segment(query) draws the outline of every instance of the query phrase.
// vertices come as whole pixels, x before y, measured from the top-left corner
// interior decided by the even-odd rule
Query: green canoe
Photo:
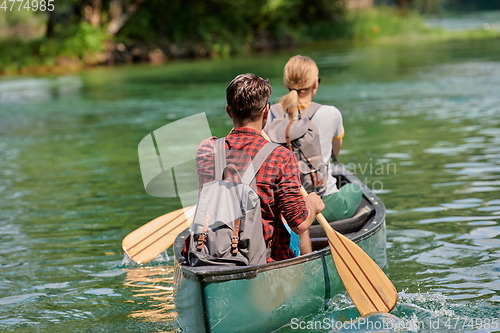
[[[187,231],[178,236],[174,245],[175,261],[175,299],[178,323],[187,332],[270,332],[310,314],[317,312],[324,308],[328,300],[337,294],[346,292],[334,266],[326,237],[321,226],[313,225],[310,230],[313,252],[309,254],[290,259],[257,266],[214,266],[192,267],[183,264],[184,260],[180,253]],[[385,207],[381,200],[354,175],[341,166],[336,166],[333,172],[341,185],[351,182],[360,184],[363,189],[363,200],[355,216],[349,219],[331,223],[333,228],[344,234],[360,246],[382,268],[386,263],[386,252]]]

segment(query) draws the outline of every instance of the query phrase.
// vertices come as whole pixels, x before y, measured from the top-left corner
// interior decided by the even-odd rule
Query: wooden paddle
[[[320,212],[316,218],[324,229],[328,240],[335,266],[349,296],[362,316],[375,312],[389,312],[395,307],[398,298],[396,289],[381,268],[355,243],[343,235],[334,230]],[[309,194],[301,186],[301,194],[305,197]],[[263,130],[262,133],[263,137],[269,141],[271,140]]]
[[[168,213],[157,218],[140,227],[127,235],[122,242],[122,247],[125,253],[135,262],[141,264],[147,263],[173,245],[176,237],[191,225],[196,206],[191,206],[186,208],[181,209]]]
[[[398,297],[395,287],[382,270],[358,245],[345,236],[339,233],[332,228],[320,212],[316,218],[324,229],[329,243],[335,266],[349,296],[362,316],[375,312],[389,312],[395,307]],[[303,196],[308,195],[304,188],[300,188]]]

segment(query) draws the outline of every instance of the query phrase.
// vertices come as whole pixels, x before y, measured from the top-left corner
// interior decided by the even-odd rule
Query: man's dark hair
[[[263,79],[252,73],[248,73],[239,75],[232,80],[226,91],[226,98],[227,104],[233,116],[244,123],[257,120],[265,107],[270,97],[272,88],[271,87],[268,80]]]

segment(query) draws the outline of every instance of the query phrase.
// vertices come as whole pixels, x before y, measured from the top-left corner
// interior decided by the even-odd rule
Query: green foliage
[[[413,6],[418,12],[425,13],[438,13],[443,11],[445,4],[450,1],[448,0],[415,0],[414,6]]]
[[[101,64],[112,51],[119,61],[147,60],[153,50],[160,49],[168,57],[225,57],[235,53],[270,49],[307,42],[334,40],[346,40],[365,41],[373,40],[429,38],[438,39],[457,38],[456,34],[428,28],[423,18],[414,12],[397,10],[393,7],[377,7],[363,10],[347,11],[341,0],[152,0],[142,2],[118,34],[112,37],[105,32],[112,16],[109,10],[110,0],[101,0],[102,9],[97,11],[99,19],[91,24],[81,14],[97,2],[86,0],[60,0],[57,4],[57,12],[43,15],[23,12],[8,16],[0,11],[0,38],[8,38],[0,43],[1,49],[9,51],[0,52],[0,72],[14,72],[20,69],[67,64]],[[38,37],[34,39],[13,32],[15,27],[36,26],[41,18],[46,20],[50,38],[39,37],[45,27],[38,28]],[[445,2],[465,2],[461,0],[401,0],[422,11],[438,11]],[[496,33],[481,31],[471,34],[472,38],[490,37]],[[112,42],[119,46],[113,52]],[[394,4],[396,0],[379,0],[389,2]],[[11,33],[2,35],[5,30]],[[109,45],[109,52],[105,49]]]
[[[105,43],[109,38],[101,28],[94,27],[87,23],[81,23],[66,30],[64,34],[52,39],[46,38],[40,38],[26,41],[16,38],[7,39],[1,42],[2,47],[10,52],[0,52],[0,73],[5,73],[16,72],[23,69],[38,68],[43,71],[45,67],[63,63],[67,66],[80,66],[85,63],[88,64],[96,63],[98,54],[105,50]]]
[[[348,33],[346,37],[350,39],[361,40],[374,39],[386,37],[401,36],[408,36],[428,33],[432,31],[426,24],[423,18],[415,12],[409,12],[404,14],[397,12],[393,7],[380,7],[376,8],[350,12],[347,19]]]
[[[436,30],[428,27],[425,21],[418,13],[414,12],[402,13],[393,7],[378,7],[367,9],[348,11],[345,16],[337,20],[333,20],[327,23],[320,23],[300,28],[298,40],[302,41],[349,40],[361,41],[374,40],[390,37],[412,36],[419,35],[426,35]]]
[[[447,9],[458,11],[484,10],[496,10],[500,9],[500,0],[447,0],[444,7]]]
[[[105,50],[104,43],[109,37],[102,28],[92,26],[91,24],[84,22],[72,28],[74,29],[66,33],[66,35],[61,38],[63,42],[59,54],[61,55],[83,59],[90,56],[95,53],[103,51]]]
[[[43,32],[44,28],[45,15],[39,13],[39,12],[23,10],[19,10],[19,12],[15,6],[13,11],[0,10],[0,38],[4,39],[17,37],[29,39],[32,38],[40,37]],[[17,3],[14,4],[18,7]]]
[[[375,4],[379,6],[384,5],[394,6],[395,5],[408,4],[410,9],[425,13],[435,13],[445,11],[466,11],[489,10],[496,10],[500,9],[500,0],[375,0]]]
[[[285,38],[295,38],[300,30],[307,30],[307,27],[331,21],[337,14],[340,18],[343,14],[343,8],[336,6],[335,1],[321,0],[214,0],[198,1],[194,0],[174,1],[167,2],[158,0],[154,0],[145,3],[135,14],[121,32],[119,36],[125,36],[132,40],[142,39],[152,43],[160,42],[179,44],[189,48],[201,47],[215,52],[218,48],[216,45],[224,45],[224,54],[229,46],[231,51],[259,46],[264,47],[266,43],[278,43]]]

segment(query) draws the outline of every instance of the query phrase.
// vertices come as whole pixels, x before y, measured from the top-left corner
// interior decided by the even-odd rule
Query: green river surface
[[[500,39],[345,46],[323,44],[303,49],[262,55],[224,59],[173,62],[159,66],[146,65],[88,70],[78,74],[54,77],[1,77],[0,85],[0,332],[174,332],[179,330],[174,316],[172,260],[140,266],[123,261],[121,239],[142,224],[181,206],[178,199],[152,197],[145,192],[139,166],[138,145],[142,138],[158,128],[187,116],[206,112],[213,135],[224,136],[232,125],[224,113],[226,85],[237,73],[252,72],[270,79],[274,88],[272,100],[276,101],[285,91],[281,83],[282,68],[289,57],[297,53],[307,54],[317,61],[322,79],[316,102],[336,105],[343,113],[346,135],[340,160],[376,191],[387,207],[387,244],[388,266],[384,269],[399,292],[400,300],[393,313],[407,323],[402,331],[449,331],[500,332]],[[331,303],[329,310],[314,315],[309,319],[318,321],[342,317],[354,307],[345,295],[339,295]],[[278,332],[322,332],[318,329],[294,330],[289,325]]]

